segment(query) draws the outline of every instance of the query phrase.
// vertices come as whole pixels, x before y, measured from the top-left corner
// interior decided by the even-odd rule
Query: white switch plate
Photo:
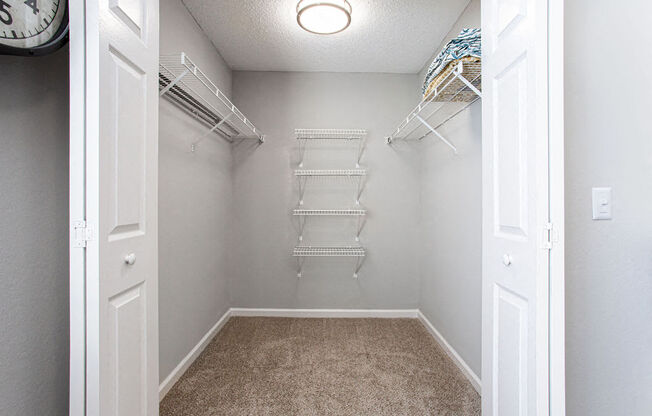
[[[612,218],[612,204],[611,187],[598,187],[596,188],[592,188],[592,208],[593,220],[607,220]]]

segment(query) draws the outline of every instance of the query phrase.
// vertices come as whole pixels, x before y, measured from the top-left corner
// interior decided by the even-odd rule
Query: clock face
[[[46,44],[56,35],[64,20],[68,0],[0,0],[0,44],[16,48],[32,48]]]

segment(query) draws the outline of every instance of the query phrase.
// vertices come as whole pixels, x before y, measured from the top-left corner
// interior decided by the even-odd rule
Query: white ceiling
[[[349,0],[353,9],[351,26],[343,32],[332,35],[315,35],[301,29],[296,21],[296,0],[183,0],[189,10],[233,70],[288,71],[368,72],[418,73],[434,53],[436,48],[467,5],[470,0]]]

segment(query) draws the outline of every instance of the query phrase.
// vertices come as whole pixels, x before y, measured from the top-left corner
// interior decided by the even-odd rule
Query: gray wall
[[[417,235],[419,186],[419,156],[414,147],[405,145],[387,146],[383,139],[415,104],[416,75],[255,72],[234,72],[233,84],[235,103],[268,135],[266,143],[259,147],[249,142],[235,147],[234,192],[234,223],[233,250],[234,268],[230,285],[233,307],[320,308],[413,308],[417,307],[418,273]],[[292,173],[298,162],[297,140],[293,136],[294,128],[366,128],[369,133],[363,163],[370,171],[361,202],[370,211],[362,236],[362,242],[369,250],[358,280],[352,279],[353,263],[350,259],[323,258],[307,260],[304,276],[300,281],[296,276],[296,263],[291,254],[297,238],[296,226],[290,212],[297,204],[297,181]],[[306,195],[306,207],[352,207],[353,192],[346,194],[344,188],[355,184],[317,180],[309,185],[311,190],[319,189],[328,196],[316,202],[317,192]],[[309,150],[305,168],[342,167],[346,156],[349,169],[355,165],[351,152],[334,150],[333,143],[318,143],[319,150]],[[307,227],[320,233],[309,238],[312,243],[327,241],[352,244],[341,235],[354,235],[339,219],[317,219],[311,220]]]
[[[202,142],[196,152],[190,152],[190,144],[207,129],[165,99],[160,100],[159,133],[159,294],[160,368],[160,380],[165,379],[170,373],[229,308],[227,289],[229,225],[232,217],[232,159],[230,145],[214,134]],[[229,96],[231,89],[231,71],[179,0],[160,0],[160,54],[177,54],[183,51]]]
[[[567,415],[572,416],[649,415],[652,411],[652,212],[652,130],[649,93],[652,89],[652,80],[645,72],[652,64],[649,47],[652,43],[649,23],[652,7],[650,3],[630,0],[624,2],[576,0],[565,2],[566,172],[566,256]],[[591,221],[591,189],[594,185],[613,187],[613,221]],[[635,64],[615,64],[607,59],[615,57],[632,60]]]
[[[458,148],[458,155],[431,134],[422,142],[420,150],[422,156],[420,217],[422,250],[420,254],[421,273],[419,307],[424,314],[479,377],[481,366],[481,227],[482,199],[481,154],[481,102],[477,101],[443,126],[439,131]],[[436,49],[438,53],[450,39],[456,37],[462,28],[480,27],[480,0],[472,0],[446,37]],[[419,76],[418,92],[420,87],[430,62],[426,66]]]
[[[68,408],[69,321],[68,246],[68,107],[68,49],[64,48],[47,57],[29,58],[0,56],[0,69],[2,73],[2,98],[0,104],[0,271],[0,415],[65,415]]]

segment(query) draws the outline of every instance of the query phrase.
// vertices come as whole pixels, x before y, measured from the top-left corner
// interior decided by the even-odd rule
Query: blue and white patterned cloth
[[[444,70],[449,63],[455,60],[470,56],[481,58],[481,28],[466,28],[461,31],[459,35],[448,43],[432,62],[426,74],[422,91],[425,94],[431,81],[442,71]]]

